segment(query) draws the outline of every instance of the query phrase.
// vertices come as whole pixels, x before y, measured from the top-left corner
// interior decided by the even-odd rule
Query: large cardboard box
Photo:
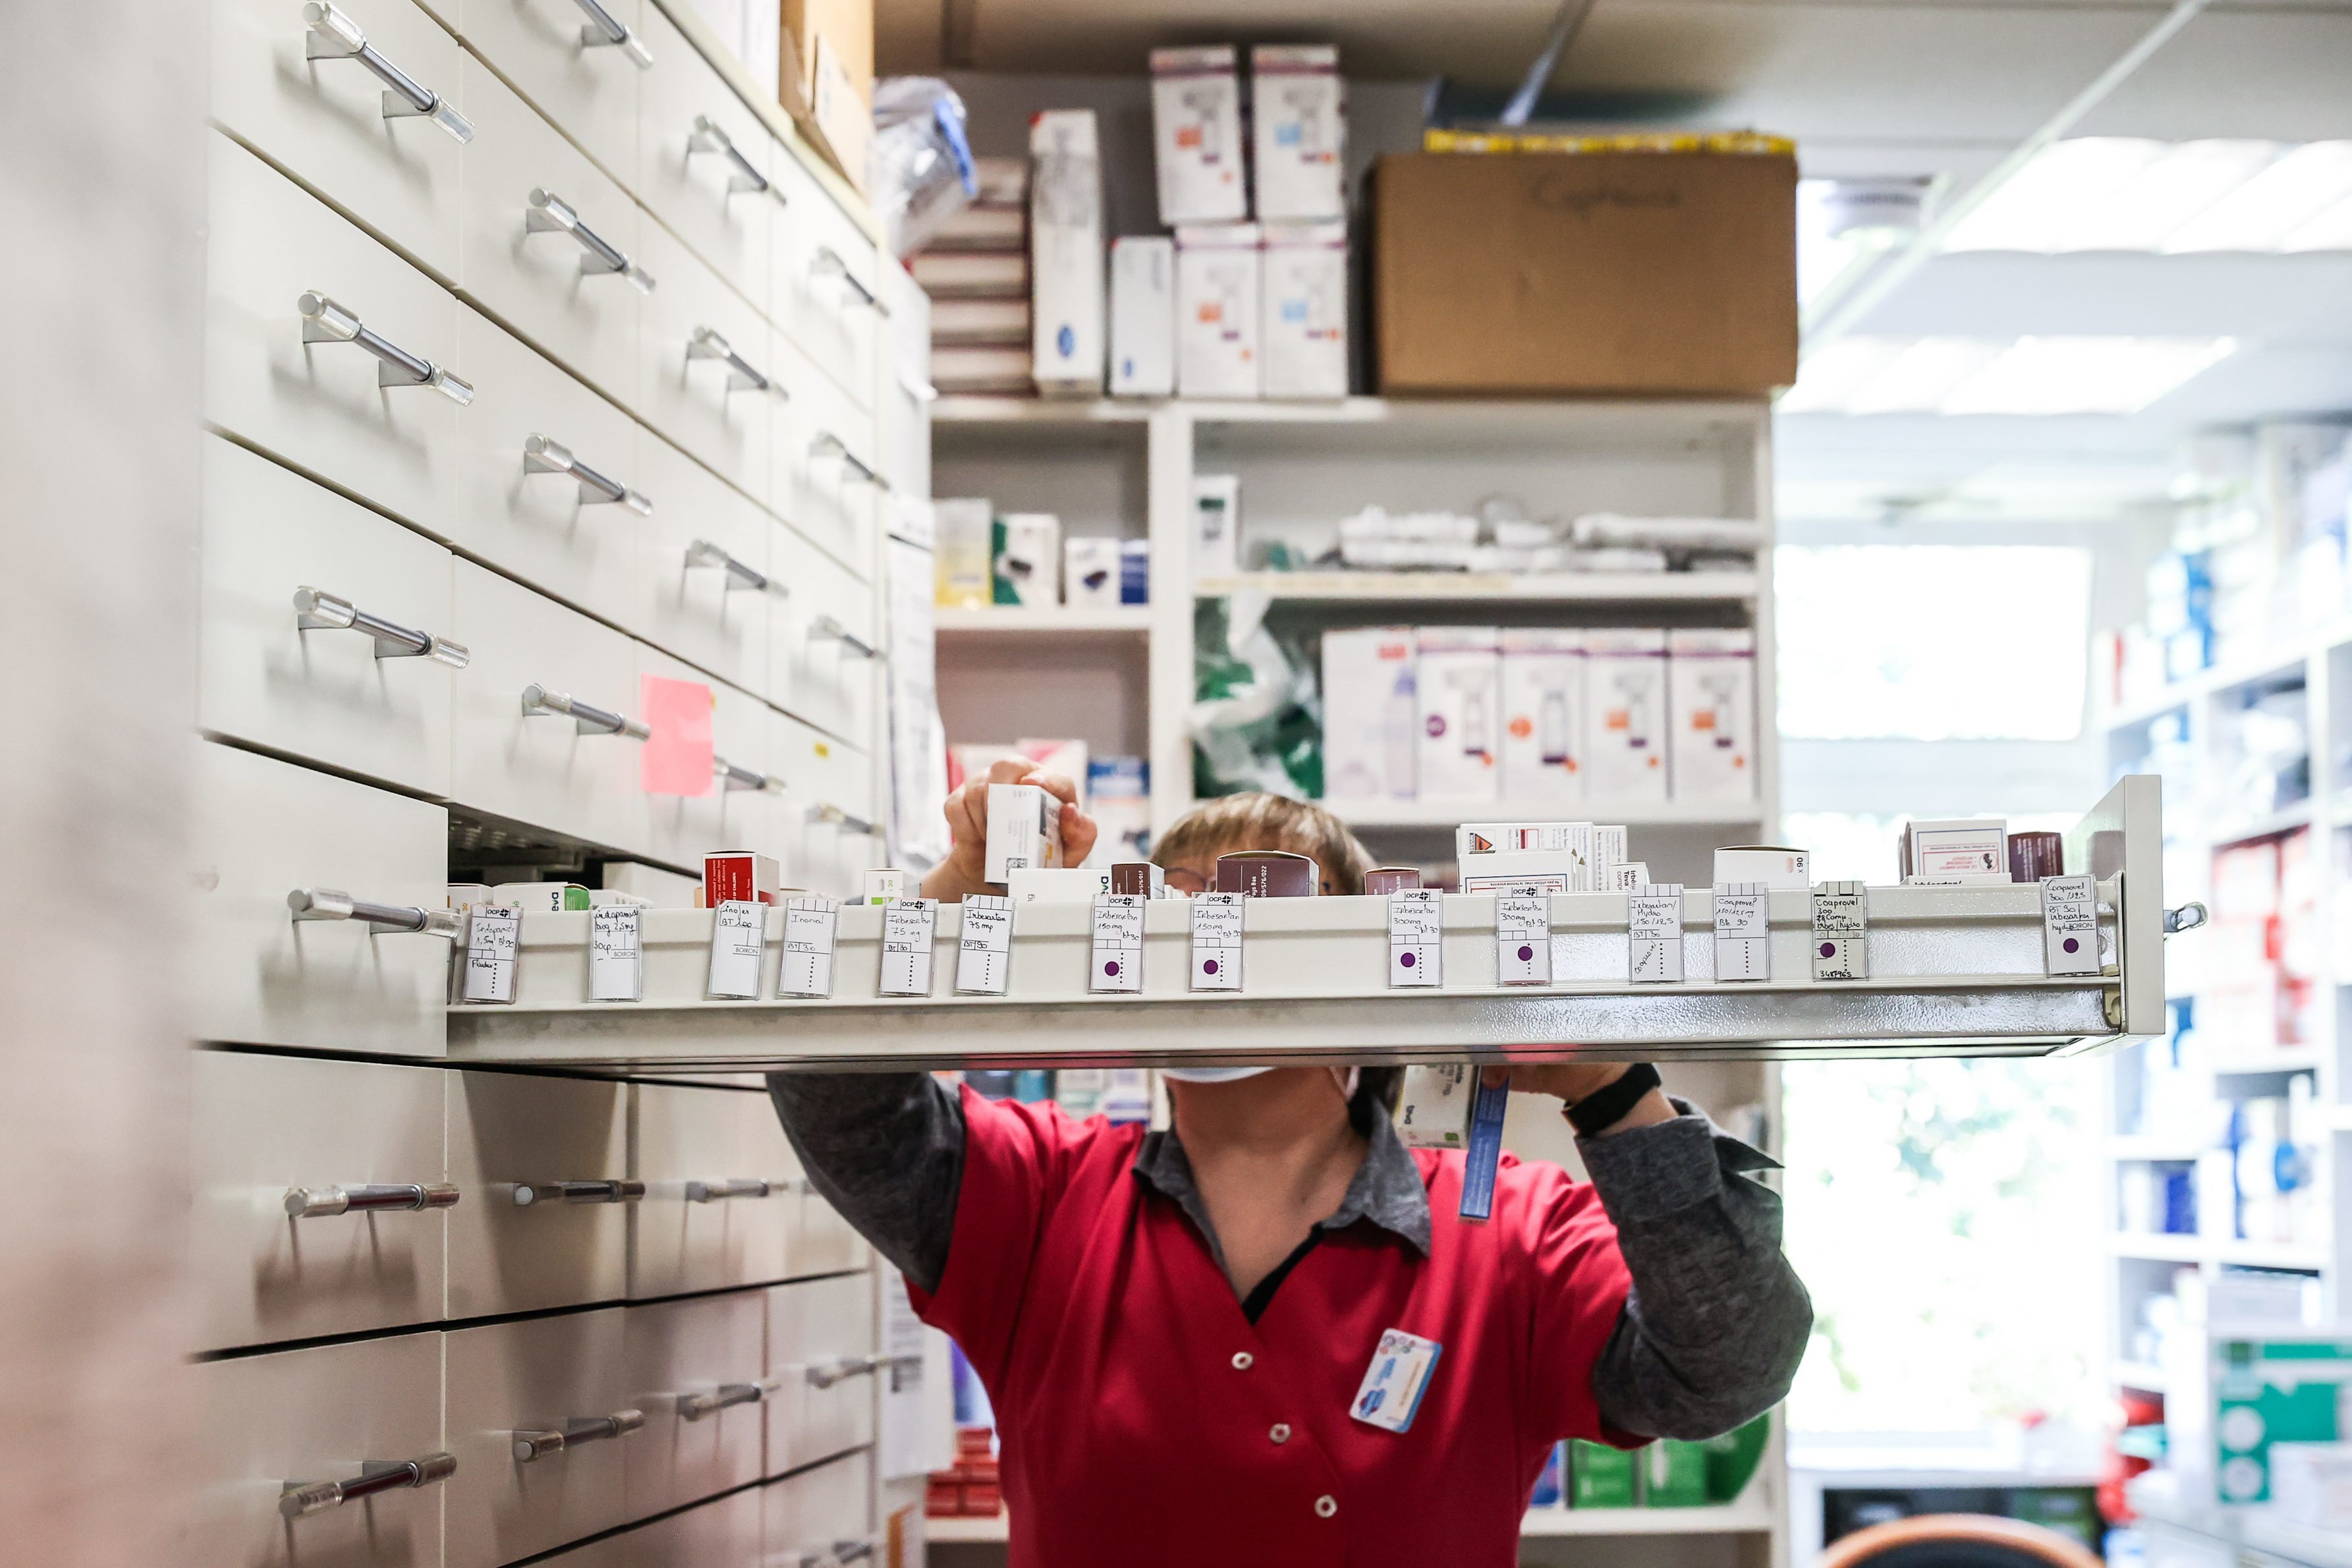
[[[874,0],[779,0],[782,31],[794,38],[797,52],[798,85],[803,97],[814,103],[818,99],[816,46],[821,38],[847,82],[871,111],[874,78]]]
[[[1382,157],[1373,175],[1371,264],[1377,384],[1382,393],[1759,395],[1793,383],[1798,355],[1794,157],[1769,153],[1425,153]]]

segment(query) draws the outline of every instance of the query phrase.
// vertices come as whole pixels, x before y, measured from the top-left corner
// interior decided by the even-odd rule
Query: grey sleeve
[[[1677,1099],[1677,1118],[1606,1138],[1579,1140],[1579,1151],[1616,1231],[1633,1281],[1632,1293],[1591,1375],[1601,1419],[1612,1428],[1649,1436],[1700,1439],[1727,1431],[1775,1405],[1789,1391],[1810,1335],[1813,1310],[1807,1292],[1781,1251],[1781,1199],[1747,1173],[1778,1167],[1769,1157],[1717,1130],[1703,1113]]]
[[[937,1290],[949,1257],[965,1153],[966,1126],[956,1091],[924,1072],[774,1072],[767,1078],[770,1098],[814,1189],[886,1258],[925,1292]]]

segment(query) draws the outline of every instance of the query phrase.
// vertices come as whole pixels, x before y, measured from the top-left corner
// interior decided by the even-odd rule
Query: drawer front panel
[[[288,898],[296,889],[331,889],[381,904],[440,910],[446,903],[447,816],[443,807],[225,745],[193,741],[196,812],[192,844],[197,885],[193,1034],[202,1039],[406,1056],[443,1055],[450,938],[420,932],[372,931],[364,921],[295,920]]]
[[[466,39],[551,121],[580,144],[616,180],[634,180],[641,69],[626,47],[588,43],[587,19],[575,0],[465,0],[462,30]],[[598,0],[604,10],[625,29],[640,31],[640,0]]]
[[[874,1364],[876,1345],[875,1276],[869,1271],[783,1285],[766,1292],[770,1376],[780,1381],[768,1413],[768,1455],[771,1472],[793,1468],[870,1443],[873,1438],[877,1380],[887,1371]]]
[[[772,609],[770,690],[775,702],[812,725],[866,747],[873,745],[878,721],[877,691],[882,653],[875,588],[789,529],[775,528],[772,542],[772,574],[789,592]]]
[[[671,445],[646,432],[640,442],[640,465],[653,493],[664,498],[639,531],[638,599],[630,620],[649,640],[751,692],[764,692],[769,679],[770,623],[783,584],[761,589],[745,573],[773,579],[773,522],[761,510]],[[743,571],[730,571],[724,561],[736,562]]]
[[[646,1184],[646,1195],[632,1208],[630,1296],[639,1299],[764,1282],[782,1278],[798,1171],[761,1133],[761,1117],[772,1125],[773,1113],[762,1094],[642,1083],[634,1090],[632,1175]]]
[[[768,310],[771,228],[782,210],[775,194],[754,188],[771,179],[769,138],[764,127],[654,4],[643,5],[641,29],[655,61],[641,81],[635,195],[681,237],[732,289],[762,311]]]
[[[770,494],[770,506],[801,534],[863,576],[873,573],[879,488],[874,478],[879,459],[872,415],[856,406],[779,333],[773,353],[792,396],[773,413],[774,433]]]
[[[625,1292],[629,1203],[625,1191],[599,1193],[584,1184],[568,1194],[561,1184],[624,1182],[627,1177],[625,1086],[613,1082],[514,1074],[467,1072],[449,1075],[449,1164],[451,1178],[468,1196],[450,1215],[450,1316],[470,1318],[620,1300]]]
[[[810,1186],[796,1151],[793,1148],[766,1093],[752,1095],[742,1123],[751,1168],[788,1173],[793,1177],[792,1194],[785,1201],[786,1226],[782,1266],[775,1277],[786,1280],[865,1268],[872,1256],[866,1244],[829,1203]]]
[[[614,1309],[464,1330],[446,1336],[448,1442],[460,1465],[447,1489],[446,1568],[490,1568],[609,1529],[624,1521],[626,1467],[646,1415],[625,1397],[622,1312]]]
[[[798,1557],[772,1561],[762,1554],[761,1496],[748,1489],[546,1559],[546,1568],[798,1568]]]
[[[772,357],[765,319],[657,223],[644,225],[641,250],[646,265],[662,281],[642,307],[635,412],[655,430],[691,453],[751,497],[768,494],[772,416],[784,389]]]
[[[265,458],[216,437],[205,439],[205,496],[198,722],[205,729],[438,797],[447,794],[451,682],[459,676],[438,639],[450,635],[450,557],[446,549]],[[363,626],[335,626],[349,607],[427,637],[425,652],[405,642],[380,642]],[[343,602],[315,605],[307,611],[296,602],[301,589],[317,589]]]
[[[646,836],[651,852],[672,863],[699,868],[703,855],[716,850],[751,848],[774,856],[782,795],[772,791],[729,787],[723,779],[713,777],[709,793],[699,797],[646,794]],[[713,693],[713,743],[716,757],[764,775],[767,709],[756,700],[640,643],[637,647],[639,676],[703,684]]]
[[[289,1485],[357,1480],[365,1466],[421,1460],[446,1453],[441,1422],[441,1337],[425,1333],[217,1362],[193,1369],[200,1408],[199,1482],[189,1562],[221,1568],[440,1568],[444,1496],[451,1478],[345,1501],[289,1521],[279,1510]]]
[[[427,384],[379,384],[384,363],[355,341],[306,342],[301,302],[309,292],[329,299],[398,351],[471,381],[457,359],[457,301],[446,289],[223,135],[209,139],[205,416],[208,421],[436,535],[446,535],[457,422],[471,412]]]
[[[634,1307],[624,1312],[624,1379],[625,1402],[646,1415],[646,1426],[627,1440],[625,1502],[628,1518],[644,1518],[754,1480],[761,1472],[764,1394],[762,1301],[758,1292],[742,1292]]]
[[[222,0],[214,6],[211,114],[216,121],[445,280],[457,275],[461,161],[466,146],[431,114],[384,114],[386,102],[408,103],[356,57],[307,58],[310,48],[345,48],[331,30],[307,28],[303,6],[278,0]],[[448,32],[409,0],[338,0],[339,10],[361,29],[367,45],[414,83],[464,110],[459,79],[461,50]]]
[[[770,1484],[761,1489],[767,1561],[776,1564],[796,1564],[812,1556],[821,1560],[848,1544],[874,1539],[870,1498],[872,1456],[867,1453],[848,1454],[819,1468]]]
[[[771,712],[771,770],[785,779],[790,793],[780,814],[781,837],[788,851],[782,866],[787,882],[838,897],[855,897],[861,891],[864,869],[886,863],[885,841],[857,825],[875,822],[872,761],[865,752],[824,735],[784,714]],[[844,824],[828,820],[827,806],[856,821]]]
[[[877,298],[881,287],[875,246],[814,181],[781,149],[776,155],[791,216],[779,225],[772,293],[772,312],[797,345],[857,407],[871,409],[885,306]]]

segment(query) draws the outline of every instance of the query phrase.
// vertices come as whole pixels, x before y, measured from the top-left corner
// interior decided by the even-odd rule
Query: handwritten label
[[[961,905],[961,926],[955,988],[959,994],[1003,995],[1007,993],[1013,922],[1012,903],[1008,898],[992,896],[967,896]]]
[[[929,899],[901,900],[883,905],[883,942],[878,982],[879,994],[891,996],[928,996],[931,994],[937,901]]]
[[[1654,883],[1628,895],[1629,977],[1635,984],[1679,984],[1685,979],[1683,931],[1684,885]]]
[[[1393,988],[1437,988],[1443,985],[1443,893],[1437,889],[1402,889],[1388,895],[1389,985]]]
[[[1190,990],[1240,992],[1243,988],[1243,940],[1245,901],[1243,894],[1209,892],[1192,900],[1190,909],[1192,927]]]
[[[839,906],[828,897],[793,898],[786,901],[778,983],[779,996],[829,997],[833,987]]]
[[[726,900],[715,908],[706,994],[715,998],[751,999],[758,995],[766,907],[751,901]]]
[[[1497,972],[1498,983],[1507,985],[1549,984],[1552,974],[1549,922],[1549,894],[1538,888],[1524,885],[1496,891]]]
[[[1761,981],[1769,979],[1769,890],[1768,883],[1717,884],[1714,889],[1715,977],[1717,982]]]
[[[513,1002],[521,910],[509,906],[485,905],[473,907],[468,919],[463,998],[467,1003],[508,1004]]]
[[[2046,973],[2053,976],[2099,973],[2100,959],[2094,879],[2086,874],[2042,879],[2040,884],[2044,932]]]
[[[589,1001],[642,1001],[643,980],[640,909],[633,906],[607,906],[591,910]]]
[[[1144,907],[1149,900],[1140,895],[1102,894],[1094,899],[1092,909],[1092,935],[1089,973],[1089,991],[1096,993],[1140,993],[1143,981]]]
[[[1817,981],[1864,979],[1868,973],[1866,952],[1867,905],[1865,885],[1859,881],[1832,881],[1814,887],[1811,902],[1812,944],[1811,952],[1812,978]]]

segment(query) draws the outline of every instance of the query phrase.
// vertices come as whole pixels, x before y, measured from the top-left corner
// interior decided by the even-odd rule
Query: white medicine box
[[[1668,635],[1671,791],[1678,801],[1736,802],[1753,800],[1756,793],[1756,699],[1754,633],[1747,629],[1676,629]]]
[[[1259,229],[1255,225],[1239,224],[1219,226],[1186,226],[1177,230],[1177,381],[1179,395],[1190,398],[1255,398],[1261,395],[1260,327],[1262,256]]]
[[[1666,633],[1661,629],[1595,629],[1585,632],[1587,692],[1585,767],[1589,797],[1597,801],[1664,801],[1669,795]]]
[[[1013,602],[1024,606],[1053,607],[1061,602],[1062,535],[1059,518],[1050,513],[1007,513],[1002,518],[1003,542],[994,567],[999,582],[1010,587]]]
[[[1309,222],[1344,219],[1344,97],[1336,48],[1328,45],[1258,46],[1252,50],[1252,106],[1256,217],[1261,221]]]
[[[1242,140],[1236,50],[1231,45],[1154,49],[1150,54],[1155,161],[1160,223],[1171,228],[1183,224],[1235,222],[1248,216]]]
[[[1013,869],[1058,868],[1061,862],[1060,801],[1037,784],[992,784],[988,785],[983,879],[992,883],[1005,884]]]
[[[1495,800],[1499,789],[1500,632],[1496,627],[1419,627],[1415,637],[1417,661],[1416,682],[1421,718],[1418,743],[1418,794],[1423,798],[1469,801]]]
[[[1120,237],[1110,243],[1111,366],[1109,390],[1113,395],[1165,396],[1173,392],[1175,371],[1175,259],[1173,240],[1161,237]]]
[[[1238,537],[1240,523],[1240,480],[1237,475],[1196,474],[1192,482],[1192,505],[1195,529],[1192,569],[1195,578],[1211,578],[1234,575],[1240,572],[1242,558]]]
[[[1586,633],[1579,629],[1517,628],[1503,631],[1500,647],[1501,712],[1501,794],[1516,805],[1570,805],[1585,799]]]
[[[1324,634],[1321,644],[1324,708],[1324,795],[1331,800],[1412,799],[1416,794],[1419,715],[1415,632],[1409,626],[1332,630]]]
[[[1121,603],[1122,562],[1120,539],[1096,537],[1073,537],[1065,542],[1064,596],[1066,605],[1094,608],[1115,606]]]
[[[1050,395],[1094,395],[1102,392],[1107,354],[1103,199],[1096,121],[1092,110],[1050,110],[1033,115],[1030,132],[1033,373],[1041,391]]]
[[[1268,398],[1343,398],[1349,392],[1347,227],[1343,221],[1327,224],[1262,225],[1262,394]]]

